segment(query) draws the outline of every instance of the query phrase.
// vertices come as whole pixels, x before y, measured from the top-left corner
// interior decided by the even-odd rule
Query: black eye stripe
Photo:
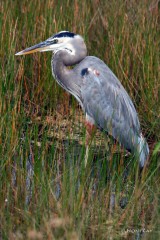
[[[64,32],[60,32],[54,35],[54,37],[58,37],[59,38],[64,37],[68,37],[73,38],[76,34],[73,33],[68,31],[62,31]]]

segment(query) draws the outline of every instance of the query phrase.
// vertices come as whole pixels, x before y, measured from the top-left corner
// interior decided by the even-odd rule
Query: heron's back
[[[80,88],[83,107],[86,113],[94,120],[96,124],[100,129],[109,133],[116,139],[127,149],[134,152],[137,147],[139,140],[141,134],[139,121],[137,113],[133,104],[128,94],[120,82],[107,65],[102,61],[96,57],[88,56],[82,61],[74,69],[77,75],[82,75],[81,84],[81,88]],[[89,71],[85,73],[84,69],[88,69]]]

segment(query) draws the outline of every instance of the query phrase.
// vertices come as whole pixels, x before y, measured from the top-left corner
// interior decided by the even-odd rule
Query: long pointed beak
[[[50,47],[48,47],[52,44],[51,42],[46,40],[46,41],[40,43],[25,49],[15,54],[16,55],[23,55],[30,54],[35,52],[50,51],[51,51]]]

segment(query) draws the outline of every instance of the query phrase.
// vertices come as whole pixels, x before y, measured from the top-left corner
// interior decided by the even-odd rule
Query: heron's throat
[[[65,52],[65,57],[61,52],[60,54],[56,53],[58,54],[53,55],[51,63],[52,67],[52,72],[53,76],[61,87],[65,89],[68,92],[75,96],[77,100],[81,103],[81,96],[79,88],[80,84],[80,80],[78,76],[76,74],[74,70],[74,68],[70,68],[67,66],[72,66],[79,62],[80,61],[84,59],[82,58],[81,60],[79,59],[75,61],[74,62],[72,57],[72,61],[70,61],[71,64],[66,64],[65,58],[66,58],[66,54]],[[67,62],[69,63],[69,61]]]
[[[78,49],[74,48],[71,48],[71,51],[73,52],[66,51],[65,49],[59,51],[54,54],[53,53],[52,60],[52,73],[55,78],[61,80],[61,81],[65,81],[67,76],[67,79],[69,74],[71,77],[72,71],[72,70],[67,67],[72,66],[73,66],[77,64],[83,60],[86,56],[87,52],[85,44],[84,46]]]
[[[56,54],[53,54],[51,63],[52,71],[53,76],[62,87],[64,88],[64,86],[60,83],[65,82],[66,76],[68,75],[68,71],[70,71],[64,63],[62,59],[56,56]]]
[[[52,65],[52,72],[53,76],[61,87],[65,89],[66,91],[70,92],[72,87],[71,84],[72,79],[75,77],[74,74],[73,70],[70,68],[69,70],[68,66],[70,66],[74,65],[74,62],[72,60],[71,64],[66,64],[66,52],[63,51],[63,54],[61,50],[61,52],[57,53],[56,54],[52,56],[51,67]],[[68,58],[70,57],[69,55]]]

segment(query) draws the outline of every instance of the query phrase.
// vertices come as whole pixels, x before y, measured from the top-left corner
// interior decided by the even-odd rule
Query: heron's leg
[[[85,167],[87,164],[89,152],[89,147],[95,134],[96,130],[96,129],[95,125],[88,121],[85,122],[86,130],[86,146],[85,161]]]
[[[86,148],[85,157],[85,168],[87,165],[89,152],[89,146],[87,144]]]

